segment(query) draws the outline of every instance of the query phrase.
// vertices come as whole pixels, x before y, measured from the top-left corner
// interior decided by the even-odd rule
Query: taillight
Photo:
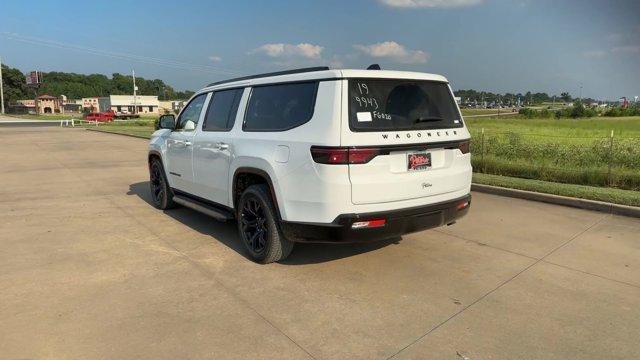
[[[345,148],[331,148],[311,147],[311,155],[315,162],[325,164],[347,164],[348,156],[348,150]]]
[[[467,141],[460,142],[458,147],[460,151],[464,154],[469,153],[470,149],[470,140],[465,140]]]
[[[334,147],[323,147],[311,146],[311,154],[314,161],[323,164],[363,164],[367,163],[380,154],[380,149],[372,148],[356,148]]]

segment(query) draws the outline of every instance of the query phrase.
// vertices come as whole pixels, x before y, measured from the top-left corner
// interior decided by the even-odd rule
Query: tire
[[[176,205],[173,200],[173,192],[169,186],[161,160],[154,157],[149,165],[150,177],[150,186],[152,202],[156,208],[163,210],[174,208]]]
[[[288,257],[293,249],[294,243],[286,238],[281,231],[276,212],[268,186],[263,184],[249,186],[243,193],[238,203],[237,214],[239,232],[242,241],[249,253],[251,258],[256,262],[264,264],[270,263],[282,260]]]

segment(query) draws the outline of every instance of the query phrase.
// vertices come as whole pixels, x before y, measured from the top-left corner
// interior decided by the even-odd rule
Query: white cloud
[[[249,52],[249,54],[263,54],[270,57],[277,58],[293,58],[320,59],[324,47],[307,43],[301,43],[296,45],[281,43],[272,43],[263,45]]]
[[[213,62],[221,62],[222,60],[222,58],[218,56],[212,55],[213,56],[209,56],[209,60],[211,60]]]
[[[427,62],[429,56],[426,52],[419,50],[408,50],[403,46],[393,41],[388,41],[369,45],[354,45],[354,48],[362,52],[363,53],[375,58],[385,58],[399,63],[408,64],[423,64]]]
[[[392,7],[405,8],[448,8],[465,7],[470,6],[477,5],[483,2],[483,0],[377,0],[384,4]]]
[[[613,53],[624,54],[640,54],[640,46],[617,46],[619,47],[614,47],[612,50]]]

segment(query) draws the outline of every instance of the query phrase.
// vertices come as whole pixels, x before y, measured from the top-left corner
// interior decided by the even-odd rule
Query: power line
[[[30,36],[24,36],[19,34],[5,32],[1,35],[8,39],[36,45],[80,52],[105,57],[123,60],[134,61],[142,63],[167,67],[185,70],[196,71],[208,73],[220,73],[230,75],[240,75],[241,73],[237,71],[206,65],[200,65],[179,61],[126,53],[116,52],[82,46]]]

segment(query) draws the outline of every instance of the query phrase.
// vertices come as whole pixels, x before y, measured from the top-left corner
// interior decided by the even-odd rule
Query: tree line
[[[546,93],[539,92],[535,93],[529,92],[523,93],[508,93],[502,94],[470,89],[468,90],[460,90],[454,91],[455,95],[462,98],[463,102],[476,102],[499,103],[497,102],[515,104],[520,99],[521,104],[537,104],[549,102],[564,102],[568,103],[575,100],[568,92],[564,92],[559,95],[550,95]],[[582,99],[588,102],[593,99]]]
[[[102,74],[92,74],[88,75],[62,72],[48,72],[43,74],[43,84],[38,90],[38,95],[46,94],[53,96],[65,95],[68,99],[79,99],[85,97],[104,97],[110,95],[133,94],[132,76],[115,73],[110,78]],[[18,69],[2,64],[2,75],[5,105],[13,104],[20,99],[33,99],[35,94],[26,84],[26,75]],[[137,95],[156,95],[161,100],[185,100],[191,97],[194,92],[190,91],[177,91],[159,79],[149,80],[136,76]]]
[[[89,75],[63,72],[49,72],[43,74],[43,84],[38,91],[39,96],[45,94],[55,96],[65,95],[70,99],[79,99],[85,97],[101,97],[112,95],[133,94],[132,76],[115,73],[110,78],[102,74],[93,74]],[[537,104],[554,101],[555,96],[544,93],[509,93],[501,94],[469,89],[454,91],[455,95],[461,97],[464,102],[483,102],[492,103],[515,104],[519,98],[522,104]],[[13,104],[16,100],[34,98],[34,92],[26,86],[26,78],[24,73],[18,69],[2,64],[2,76],[4,84],[4,93],[5,105]],[[140,77],[135,77],[139,95],[156,95],[161,100],[187,100],[193,95],[194,91],[177,91],[159,79],[148,80]],[[570,102],[574,100],[569,93],[564,92],[555,97],[555,102]],[[582,99],[587,103],[592,99]]]

